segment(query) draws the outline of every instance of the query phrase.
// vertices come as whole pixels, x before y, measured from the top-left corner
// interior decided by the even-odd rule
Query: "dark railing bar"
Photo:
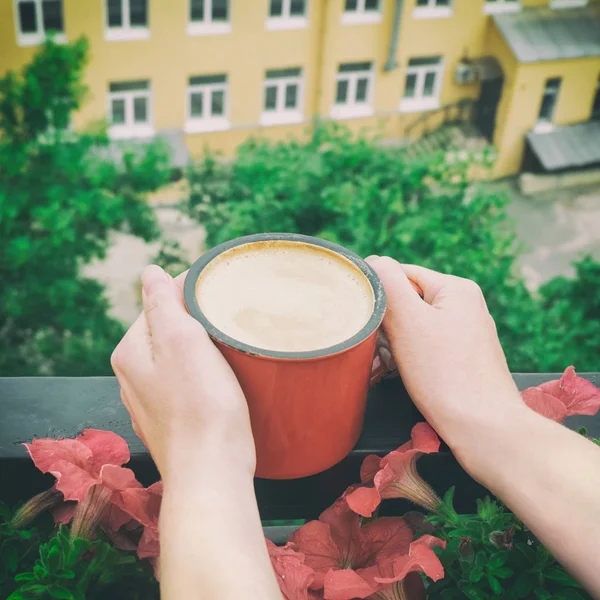
[[[129,417],[120,400],[118,383],[114,377],[92,377],[88,378],[0,378],[0,500],[13,504],[24,500],[52,485],[53,478],[36,470],[21,443],[37,437],[73,437],[87,427],[111,430],[122,436],[129,444],[132,454],[131,467],[145,486],[157,480],[158,474],[146,450],[131,428]],[[262,518],[272,520],[306,518],[314,518],[351,484],[359,481],[360,464],[365,456],[370,453],[385,454],[409,440],[412,427],[423,419],[405,391],[399,378],[384,380],[371,390],[361,437],[350,455],[328,471],[303,479],[284,481],[256,480],[255,486]],[[445,447],[440,454],[421,457],[418,468],[440,494],[453,485],[457,486],[457,506],[470,511],[475,498],[486,492],[465,474]],[[565,422],[573,430],[585,425],[592,435],[600,437],[600,416],[592,417],[571,417]],[[519,390],[560,377],[560,374],[514,374]],[[600,385],[600,373],[583,374],[596,385]]]

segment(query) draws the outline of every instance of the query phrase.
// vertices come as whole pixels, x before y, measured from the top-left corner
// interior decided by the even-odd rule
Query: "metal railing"
[[[474,118],[475,105],[475,101],[471,99],[463,99],[457,102],[444,105],[432,110],[423,113],[404,128],[404,137],[407,139],[412,139],[414,131],[418,131],[419,126],[421,128],[419,138],[433,131],[446,124],[455,123],[463,123],[472,122]]]
[[[130,446],[132,458],[130,465],[142,483],[148,485],[157,480],[158,474],[144,446],[132,430],[129,417],[121,401],[117,382],[114,377],[54,378],[44,377],[0,378],[0,500],[12,504],[25,500],[49,487],[52,478],[41,474],[34,466],[22,444],[36,437],[73,437],[86,428],[110,429],[122,436]],[[383,455],[409,440],[412,427],[423,419],[404,389],[400,378],[383,380],[371,390],[362,435],[349,456],[327,471],[307,478],[286,481],[256,480],[255,485],[261,515],[264,520],[295,519],[312,519],[332,503],[349,485],[360,481],[360,464],[365,456],[372,453]],[[440,494],[456,484],[456,507],[463,512],[472,512],[476,498],[484,496],[487,492],[466,474],[448,450],[442,446],[440,454],[422,457],[418,469]],[[574,430],[585,425],[590,435],[600,437],[600,414],[594,417],[569,417],[564,423]],[[514,374],[519,390],[558,378],[561,374]],[[290,533],[288,529],[275,528],[267,533],[276,540]],[[583,375],[600,386],[600,373]]]

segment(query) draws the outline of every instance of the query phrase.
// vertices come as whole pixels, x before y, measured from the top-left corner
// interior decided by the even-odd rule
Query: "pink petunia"
[[[305,556],[301,553],[295,550],[293,544],[289,543],[282,547],[277,547],[271,540],[266,539],[267,548],[278,583],[285,600],[309,600],[309,586],[313,583],[315,574],[313,569],[305,564]]]
[[[129,461],[130,457],[129,449],[124,439],[112,432],[91,429],[87,429],[75,439],[37,439],[29,444],[24,444],[36,467],[44,473],[51,473],[56,479],[56,489],[62,492],[65,500],[83,502],[92,486],[100,483],[102,468],[106,465],[120,467]]]
[[[359,515],[350,509],[346,500],[349,496],[343,496],[331,507],[322,513],[318,520],[307,523],[291,536],[290,541],[305,557],[305,564],[315,570],[315,578],[311,588],[315,593],[322,588],[324,600],[348,600],[356,598],[366,598],[392,585],[391,581],[377,581],[383,577],[400,581],[410,572],[418,568],[416,564],[408,564],[413,540],[413,533],[402,518],[384,517],[369,522],[361,526]],[[442,567],[436,556],[431,563],[423,561],[423,571],[436,577]]]
[[[365,484],[348,494],[347,498],[348,504],[353,511],[365,517],[370,517],[383,498],[404,498],[433,511],[440,501],[434,491],[419,475],[416,469],[417,459],[423,454],[438,452],[440,444],[439,438],[433,429],[426,423],[422,422],[414,426],[411,433],[411,440],[381,459],[373,454],[366,457],[361,468],[361,481]]]
[[[574,415],[595,415],[600,409],[600,389],[586,379],[576,375],[574,367],[570,366],[565,371],[560,379],[548,382],[541,385],[524,390],[521,395],[524,401],[531,409],[552,420],[562,422],[566,417]]]

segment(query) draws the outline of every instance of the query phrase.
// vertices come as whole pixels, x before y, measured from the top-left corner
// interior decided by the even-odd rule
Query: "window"
[[[17,27],[17,41],[20,46],[35,45],[43,42],[46,38],[46,34],[54,34],[56,41],[66,41],[64,34],[63,9],[62,0],[16,0],[15,4]]]
[[[421,19],[422,18],[433,18],[448,17],[452,16],[453,11],[452,6],[452,0],[417,0],[415,8],[413,11],[413,18]]]
[[[303,81],[301,68],[287,68],[266,71],[264,86],[264,103],[260,121],[262,125],[270,125],[296,123],[302,122],[303,118],[301,106]]]
[[[382,17],[380,9],[380,0],[344,0],[345,3],[342,15],[342,24],[373,23],[380,22]]]
[[[591,120],[600,120],[600,76],[597,83],[595,94],[592,104]]]
[[[439,98],[441,89],[443,69],[443,63],[441,57],[423,57],[410,59],[407,66],[403,98],[400,104],[400,110],[404,112],[427,110],[435,108],[439,106],[440,102]]]
[[[491,14],[507,12],[516,12],[520,10],[520,0],[486,0],[484,7],[484,12]]]
[[[332,118],[349,118],[367,116],[373,114],[372,101],[373,80],[374,78],[373,65],[370,61],[359,63],[348,63],[340,64],[336,78],[335,98],[331,113]]]
[[[188,35],[199,35],[229,33],[231,32],[229,9],[229,0],[189,0],[189,4],[190,12],[189,16]]]
[[[106,27],[105,38],[108,40],[127,40],[144,39],[150,37],[150,31],[148,27],[148,0],[106,0]]]
[[[280,29],[294,29],[307,27],[308,21],[306,17],[307,7],[307,0],[269,0],[269,16],[266,22],[266,28],[271,30]]]
[[[548,125],[552,123],[556,105],[561,83],[561,78],[551,78],[546,81],[539,112],[538,119],[538,125],[542,125],[542,129],[546,125]]]
[[[194,133],[229,129],[230,125],[228,117],[228,86],[226,74],[214,74],[216,75],[194,76],[190,77],[187,92],[187,116],[185,126],[186,133]]]
[[[112,138],[119,138],[145,137],[153,135],[151,111],[151,94],[149,81],[131,81],[127,82],[109,83],[109,133]]]

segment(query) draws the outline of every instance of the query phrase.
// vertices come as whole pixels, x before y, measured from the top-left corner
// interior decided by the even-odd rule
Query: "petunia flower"
[[[315,575],[314,570],[305,564],[305,556],[301,553],[295,550],[293,544],[289,543],[282,547],[277,547],[271,540],[266,539],[267,548],[278,583],[285,600],[309,600],[309,586],[313,583]]]
[[[361,526],[359,515],[350,509],[346,500],[348,496],[343,496],[331,507],[322,513],[318,520],[305,524],[290,537],[290,544],[305,556],[305,564],[315,570],[315,578],[311,588],[316,591],[322,589],[325,600],[348,600],[356,598],[367,598],[405,577],[407,573],[417,569],[418,557],[410,558],[413,533],[403,519],[395,517],[383,517],[369,522]],[[424,573],[436,577],[441,566],[436,556],[432,563],[424,561]]]
[[[129,449],[124,439],[113,432],[88,429],[74,439],[36,439],[30,444],[24,444],[36,467],[44,473],[51,473],[57,479],[55,488],[63,493],[64,499],[80,502],[84,501],[90,488],[100,482],[100,475],[102,468],[106,465],[121,466],[130,460]]]
[[[423,572],[435,582],[444,577],[444,572],[440,560],[432,549],[437,546],[444,548],[446,544],[442,540],[430,535],[425,535],[410,544],[409,550],[406,556],[398,558],[391,562],[384,562],[376,567],[380,574],[374,577],[375,581],[385,586],[369,598],[369,600],[418,600],[426,598],[424,586],[420,577],[414,577],[419,572]]]
[[[574,415],[595,415],[600,409],[600,389],[586,379],[576,375],[574,367],[570,366],[564,372],[560,379],[552,381],[524,390],[521,395],[524,401],[531,409],[552,420],[562,422],[566,417]]]
[[[25,503],[16,511],[11,520],[11,526],[17,530],[25,526],[45,510],[51,509],[63,503],[63,494],[54,488],[52,488],[35,496]]]
[[[361,469],[361,480],[365,485],[348,494],[347,499],[348,504],[352,510],[365,517],[370,517],[383,498],[405,498],[429,510],[435,510],[441,501],[431,487],[421,478],[416,469],[416,461],[424,453],[428,454],[439,451],[440,441],[434,430],[427,423],[423,422],[414,426],[411,433],[411,440],[381,459],[375,455],[368,455],[363,462]]]

